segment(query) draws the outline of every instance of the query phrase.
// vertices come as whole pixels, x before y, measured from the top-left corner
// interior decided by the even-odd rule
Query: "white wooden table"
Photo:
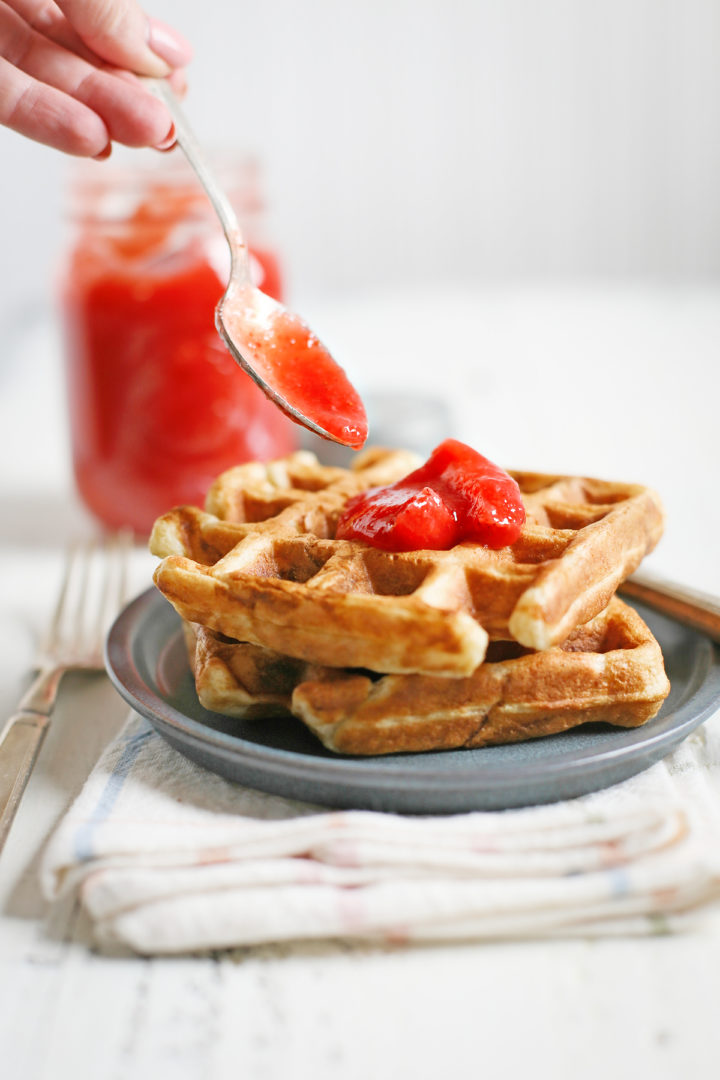
[[[38,888],[37,871],[43,844],[78,791],[101,750],[123,722],[127,710],[104,676],[67,678],[52,726],[0,864],[0,1076],[13,1080],[161,1080],[261,1078],[487,1077],[713,1079],[720,1075],[720,919],[702,933],[668,938],[473,944],[404,949],[337,942],[247,948],[202,958],[150,959],[94,952],[86,924],[72,902],[48,910]],[[365,389],[412,389],[447,401],[455,413],[454,433],[506,466],[574,472],[650,483],[662,492],[669,512],[668,533],[647,567],[707,591],[720,593],[717,400],[720,345],[720,289],[618,288],[603,289],[444,289],[432,294],[302,303],[300,307]],[[72,497],[67,457],[62,377],[53,334],[39,325],[0,358],[0,708],[9,715],[26,681],[37,636],[47,621],[58,584],[63,543],[92,527]],[[153,560],[138,550],[133,570],[137,590],[147,585]]]

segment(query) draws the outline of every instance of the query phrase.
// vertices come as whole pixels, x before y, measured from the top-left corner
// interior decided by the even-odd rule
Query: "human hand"
[[[147,16],[133,0],[0,0],[0,123],[32,139],[74,155],[101,159],[109,156],[113,140],[132,147],[151,146],[164,150],[174,143],[173,124],[165,106],[146,89],[136,75],[170,77],[177,89],[183,82],[182,69],[192,56],[190,46],[176,31]]]

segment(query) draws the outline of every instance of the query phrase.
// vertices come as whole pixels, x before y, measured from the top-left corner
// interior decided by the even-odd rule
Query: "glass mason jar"
[[[296,429],[230,357],[214,326],[214,310],[227,282],[230,260],[223,234],[207,199],[178,151],[144,168],[87,163],[76,171],[71,187],[70,210],[73,236],[61,273],[60,291],[74,475],[82,501],[101,522],[112,528],[126,526],[145,536],[157,516],[178,504],[202,505],[209,483],[223,470],[247,459],[265,460],[288,453],[297,446]],[[277,299],[283,299],[279,257],[262,237],[263,211],[256,165],[233,163],[219,170],[247,239],[256,285]]]

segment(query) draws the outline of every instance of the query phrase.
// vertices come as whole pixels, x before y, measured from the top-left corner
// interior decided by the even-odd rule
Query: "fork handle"
[[[7,836],[37,757],[49,724],[49,718],[41,713],[25,710],[17,713],[8,720],[0,735],[0,852],[2,852]]]

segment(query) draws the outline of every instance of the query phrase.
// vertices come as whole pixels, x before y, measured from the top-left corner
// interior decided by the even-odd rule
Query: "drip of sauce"
[[[471,541],[496,549],[515,543],[525,522],[525,512],[518,484],[507,473],[465,444],[448,438],[434,450],[426,463],[403,479],[387,487],[371,489],[349,500],[338,523],[336,538],[360,540],[387,551],[405,551],[426,549],[446,550],[463,541]]]

